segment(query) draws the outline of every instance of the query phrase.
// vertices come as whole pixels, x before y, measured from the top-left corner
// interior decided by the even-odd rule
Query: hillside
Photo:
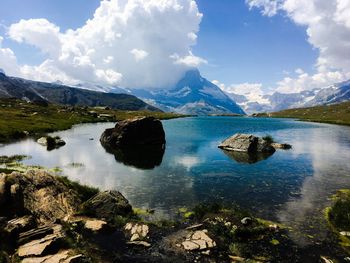
[[[350,101],[341,103],[328,105],[304,108],[292,109],[275,112],[267,114],[259,114],[256,116],[266,116],[282,118],[294,118],[305,121],[319,122],[326,123],[330,123],[344,125],[350,125]]]
[[[161,119],[168,119],[184,116],[170,113],[145,111],[132,111],[112,110],[101,108],[75,107],[50,104],[46,106],[15,99],[0,99],[0,143],[23,138],[29,136],[38,136],[41,134],[61,130],[69,129],[73,125],[81,123],[88,123],[121,120],[138,116],[152,116]]]
[[[76,106],[87,106],[91,107],[100,106],[107,106],[114,109],[123,110],[142,110],[159,111],[159,109],[149,105],[143,101],[134,96],[125,94],[106,93],[70,87],[65,85],[48,83],[33,81],[7,76],[0,72],[0,98],[15,98],[33,102],[47,102],[56,104]]]

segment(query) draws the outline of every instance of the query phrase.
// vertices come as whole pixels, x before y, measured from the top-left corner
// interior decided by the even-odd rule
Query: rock
[[[18,253],[19,257],[24,258],[22,257],[37,256],[44,256],[49,254],[52,253],[52,250],[55,250],[58,246],[59,241],[61,241],[62,236],[54,234],[50,235],[48,235],[41,239],[32,241],[23,245],[18,248]]]
[[[107,225],[107,223],[105,221],[93,219],[91,219],[86,221],[84,227],[89,230],[95,232],[100,232],[104,230]]]
[[[37,143],[43,146],[46,146],[48,150],[50,150],[62,147],[63,146],[67,143],[59,137],[55,136],[57,137],[45,136],[47,137],[42,137],[37,140]]]
[[[127,232],[128,230],[130,237],[131,235],[130,241],[134,241],[141,240],[147,238],[147,236],[149,232],[149,226],[145,224],[141,224],[127,223],[124,228]]]
[[[246,260],[247,259],[237,256],[235,256],[229,255],[229,257],[232,261],[233,262],[245,262]]]
[[[145,241],[129,241],[131,242],[127,242],[127,244],[132,245],[134,245],[146,247],[151,247],[151,244]]]
[[[339,234],[343,236],[347,236],[350,237],[350,232],[348,231],[341,231]]]
[[[289,144],[273,143],[270,145],[276,149],[280,149],[287,150],[292,148],[293,147]]]
[[[8,198],[8,190],[6,184],[5,178],[6,178],[4,174],[0,174],[0,206],[1,206],[5,203],[7,202]]]
[[[165,144],[165,135],[162,124],[160,121],[152,117],[137,117],[135,118],[117,122],[115,128],[105,130],[105,131],[101,136],[100,140],[103,146],[114,149],[116,148],[135,147],[145,146],[149,145],[161,147]]]
[[[327,257],[322,256],[320,257],[322,261],[322,262],[327,263],[333,263],[333,261],[332,260],[327,258]]]
[[[60,225],[49,225],[47,226],[41,226],[35,229],[32,229],[22,233],[20,233],[18,241],[19,244],[24,244],[34,240],[37,240],[45,237],[46,236],[51,235],[62,236],[62,226]]]
[[[82,254],[71,256],[72,252],[73,254],[74,252],[70,250],[64,250],[60,251],[56,254],[43,257],[36,257],[24,258],[21,263],[75,263],[82,262],[83,256]]]
[[[207,234],[207,231],[205,230],[199,230],[201,231],[196,231],[192,234],[189,235],[187,239],[183,242],[182,243],[183,248],[186,250],[192,251],[195,250],[206,250],[212,248],[216,246],[216,242],[211,239]]]
[[[185,229],[187,230],[191,230],[199,228],[203,226],[203,224],[195,224],[197,225],[190,226]]]
[[[4,209],[1,209],[0,214],[3,213],[11,218],[24,215],[31,214],[40,222],[53,222],[77,211],[81,201],[77,194],[53,176],[43,171],[35,170],[37,171],[29,171],[25,174],[14,172],[8,175],[0,175],[3,179],[8,190],[8,197],[6,201],[3,205]]]
[[[33,216],[23,216],[25,217],[18,218],[8,221],[7,225],[4,230],[9,233],[11,234],[16,233],[21,233],[33,228],[36,224],[35,220]]]
[[[250,134],[237,134],[233,136],[232,136],[221,143],[218,147],[225,150],[230,151],[244,152],[251,153],[261,152],[262,153],[271,153],[275,152],[275,148],[271,146],[271,144],[263,139]]]
[[[126,215],[132,212],[132,208],[128,201],[120,192],[116,191],[105,191],[97,194],[83,204],[83,208],[86,213],[100,219],[105,219],[108,221],[112,221],[115,216],[120,215]]]
[[[243,225],[247,226],[251,224],[252,224],[252,218],[248,217],[246,217],[242,219],[241,222]]]

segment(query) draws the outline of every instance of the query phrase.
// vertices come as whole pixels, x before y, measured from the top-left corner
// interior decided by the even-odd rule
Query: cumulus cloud
[[[225,84],[221,83],[217,80],[215,80],[212,82],[225,92],[229,94],[241,95],[245,96],[248,100],[249,102],[253,102],[266,103],[267,101],[262,97],[266,94],[265,93],[263,89],[263,85],[260,83],[248,83],[234,84],[227,86]]]
[[[45,19],[36,19],[22,20],[9,27],[8,35],[12,40],[37,47],[45,54],[46,59],[42,64],[34,66],[21,66],[21,74],[25,77],[47,81],[60,80],[69,84],[74,84],[80,82],[87,82],[111,85],[118,85],[130,88],[139,87],[150,87],[159,88],[172,85],[190,68],[207,61],[192,54],[191,47],[195,45],[198,31],[202,16],[194,0],[102,0],[93,17],[80,28],[68,30],[64,32],[56,25]]]
[[[4,37],[0,36],[0,69],[4,70],[6,74],[14,75],[18,75],[19,74],[17,62],[17,59],[14,53],[11,49],[2,47],[3,38]]]
[[[279,11],[283,13],[294,22],[299,25],[305,26],[308,37],[308,42],[319,51],[319,56],[315,65],[318,72],[313,75],[309,75],[303,72],[297,72],[298,75],[296,79],[286,78],[278,83],[278,90],[288,92],[295,92],[306,89],[332,84],[336,81],[341,81],[350,77],[350,62],[349,58],[350,50],[350,1],[346,0],[284,0],[245,0],[250,8],[260,8],[265,15],[270,16],[274,15]]]

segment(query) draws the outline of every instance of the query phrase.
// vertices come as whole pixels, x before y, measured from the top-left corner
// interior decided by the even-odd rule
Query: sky
[[[32,79],[52,82],[58,80],[71,85],[87,82],[91,83],[132,88],[158,88],[171,87],[188,69],[199,68],[203,76],[212,81],[226,91],[245,95],[256,98],[264,94],[276,91],[288,93],[327,86],[350,78],[350,0],[344,0],[186,0],[62,0],[58,1],[38,0],[3,0],[0,12],[0,66],[7,74]]]

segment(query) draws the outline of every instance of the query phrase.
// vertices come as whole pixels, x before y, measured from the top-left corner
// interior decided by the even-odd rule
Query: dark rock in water
[[[255,152],[256,153],[243,152],[231,151],[223,150],[224,153],[230,158],[239,163],[253,164],[267,159],[271,156],[273,155],[273,153],[269,153]]]
[[[67,143],[59,137],[57,135],[56,137],[46,136],[47,137],[42,137],[37,140],[37,143],[41,145],[46,146],[48,151],[59,148],[65,145]]]
[[[135,118],[117,122],[115,128],[105,130],[100,139],[101,142],[104,147],[113,149],[120,148],[131,147],[135,148],[141,146],[152,146],[162,147],[165,143],[165,135],[162,124],[160,121],[152,117],[139,117]]]
[[[263,139],[250,134],[237,134],[233,136],[232,136],[221,143],[218,147],[225,150],[230,151],[242,152],[251,153],[273,153],[275,152],[275,148],[271,146],[271,143]]]
[[[118,122],[114,128],[105,130],[100,139],[101,143],[108,152],[115,155],[115,159],[119,162],[121,162],[127,165],[142,169],[152,169],[161,164],[165,149],[165,135],[162,124],[160,121],[152,117],[140,117]]]
[[[108,221],[112,221],[116,215],[126,215],[132,212],[132,208],[128,201],[120,192],[116,191],[105,191],[97,194],[83,204],[83,209],[86,214],[93,216],[100,219],[104,219]]]

